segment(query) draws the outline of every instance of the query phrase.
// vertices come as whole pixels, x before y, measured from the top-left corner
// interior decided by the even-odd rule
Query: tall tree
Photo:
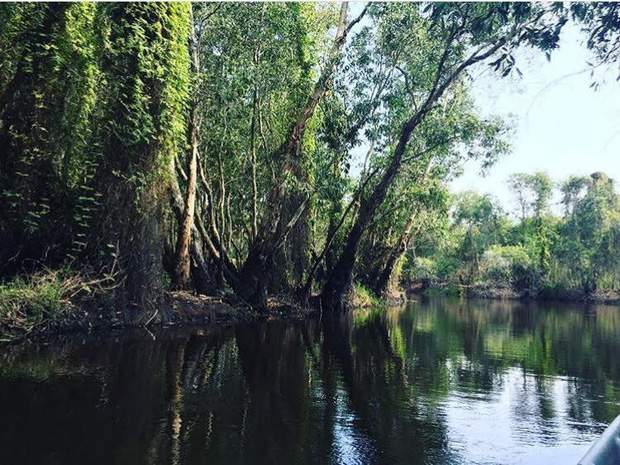
[[[583,184],[587,185],[587,190],[583,196],[574,200],[570,215],[561,228],[561,239],[557,252],[561,260],[569,270],[569,274],[578,280],[584,293],[588,294],[598,290],[603,280],[608,276],[614,284],[618,271],[618,247],[620,243],[619,231],[620,219],[620,206],[613,180],[603,173],[598,172],[582,179],[580,183],[576,182],[576,178],[571,178],[565,183],[564,191],[573,190],[574,186]]]
[[[213,101],[226,100],[221,106],[206,108],[211,114],[218,112],[217,118],[205,117],[205,128],[214,136],[205,152],[214,162],[210,173],[205,170],[213,197],[207,206],[211,234],[218,256],[222,273],[243,300],[254,305],[264,306],[269,285],[274,273],[276,255],[309,204],[312,188],[304,171],[308,157],[304,156],[304,142],[308,140],[308,129],[327,90],[348,32],[360,20],[347,21],[348,4],[344,3],[340,9],[335,38],[326,46],[324,38],[332,22],[328,8],[306,4],[250,4],[234,11],[223,9],[222,16],[212,18],[230,32],[225,36],[217,36],[215,27],[212,40],[204,41],[209,48],[205,50],[205,65],[214,66]],[[245,24],[226,22],[226,16],[238,18],[247,16]],[[233,50],[244,58],[232,67]],[[317,63],[320,58],[324,60],[317,73]],[[221,75],[222,87],[214,87]],[[226,160],[223,155],[231,151],[232,157]],[[247,98],[251,105],[240,105]],[[250,176],[243,172],[249,165]],[[248,154],[244,161],[238,154]]]
[[[178,238],[175,253],[172,275],[172,281],[175,288],[186,289],[190,287],[190,244],[194,226],[194,219],[196,207],[199,137],[200,129],[199,125],[200,85],[200,70],[201,70],[198,38],[195,29],[194,16],[192,12],[189,23],[189,37],[190,69],[193,88],[190,92],[190,99],[188,125],[189,149],[187,168],[187,187],[183,212],[179,224]],[[176,173],[170,174],[175,177]],[[193,4],[190,9],[194,8]]]
[[[94,4],[8,4],[0,6],[3,27],[0,32],[0,241],[5,247],[0,248],[0,270],[16,270],[28,263],[32,266],[41,262],[53,267],[65,260],[71,252],[71,244],[80,240],[76,235],[81,231],[79,214],[83,205],[79,199],[84,193],[82,187],[90,174],[94,154],[91,119],[96,103],[97,70],[95,65]]]
[[[394,6],[386,3],[375,15],[381,34],[376,46],[387,47],[395,52],[404,48],[399,54],[402,58],[399,68],[403,70],[403,80],[416,83],[415,95],[401,120],[399,133],[395,137],[388,163],[373,191],[361,205],[354,225],[350,231],[344,248],[326,283],[322,296],[325,305],[337,308],[342,306],[351,287],[354,267],[360,241],[364,232],[384,199],[407,158],[408,145],[412,135],[428,116],[471,66],[495,58],[494,64],[496,69],[502,69],[507,75],[515,64],[510,51],[519,44],[528,41],[546,49],[551,49],[556,46],[559,28],[548,29],[543,21],[544,7],[538,7],[531,4],[441,4],[425,5],[411,4]],[[420,61],[420,48],[424,49],[426,56]],[[407,24],[409,27],[398,27],[397,24]]]
[[[163,241],[166,222],[165,208],[171,160],[185,140],[185,112],[188,84],[189,55],[187,50],[190,12],[188,3],[116,3],[100,5],[103,54],[101,66],[105,82],[104,98],[105,112],[101,133],[103,144],[102,157],[94,183],[101,196],[100,208],[93,224],[94,239],[90,245],[92,260],[101,261],[104,268],[120,270],[124,284],[117,290],[117,296],[126,308],[136,307],[142,309],[152,308],[163,293]],[[130,311],[125,315],[130,321],[141,317],[140,312]],[[101,259],[101,251],[108,251]]]

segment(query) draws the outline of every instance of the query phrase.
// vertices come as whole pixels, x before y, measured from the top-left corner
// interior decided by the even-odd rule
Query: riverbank
[[[460,296],[499,300],[522,300],[574,302],[596,304],[620,305],[620,292],[610,290],[600,291],[587,294],[581,291],[573,290],[542,289],[538,290],[517,290],[508,285],[500,285],[496,283],[482,282],[469,285],[463,285],[450,282],[425,284],[415,282],[404,285],[404,292],[408,295],[422,294],[430,297],[437,296]]]
[[[155,328],[200,325],[211,327],[225,326],[262,319],[300,319],[316,311],[314,309],[302,307],[284,298],[270,298],[267,309],[259,311],[224,297],[208,297],[185,291],[166,292],[150,314],[141,312],[138,318],[127,318],[127,312],[119,311],[106,300],[105,295],[90,296],[86,298],[77,296],[73,299],[62,299],[58,307],[37,307],[40,303],[20,311],[4,312],[0,316],[0,342],[12,342],[24,339],[35,339],[52,335],[85,332],[101,332],[139,328]]]
[[[138,328],[161,328],[197,325],[212,327],[224,326],[263,319],[300,319],[316,312],[316,308],[301,306],[293,300],[280,297],[269,297],[268,308],[261,310],[254,309],[236,300],[234,296],[220,297],[205,296],[186,291],[166,291],[150,313],[134,309],[119,310],[109,299],[109,293],[101,282],[88,281],[48,274],[28,282],[23,288],[14,285],[0,290],[0,342],[6,342],[80,332],[102,332]],[[597,304],[620,305],[620,293],[611,291],[601,292],[586,295],[579,292],[548,293],[520,292],[509,286],[501,286],[494,283],[478,283],[469,286],[450,283],[417,283],[409,283],[397,292],[392,292],[381,301],[363,287],[357,285],[351,299],[351,308],[366,308],[390,305],[396,306],[406,303],[413,295],[438,296],[456,296],[500,300],[557,301]]]

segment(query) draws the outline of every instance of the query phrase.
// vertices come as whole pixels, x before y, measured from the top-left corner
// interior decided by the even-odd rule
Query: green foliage
[[[434,259],[423,257],[416,257],[413,264],[409,269],[409,279],[418,280],[422,280],[431,281],[437,279],[438,275],[440,275],[440,272],[438,272],[438,265]]]
[[[615,287],[619,264],[617,259],[619,242],[618,234],[620,223],[620,207],[614,187],[614,182],[602,173],[594,173],[589,177],[581,179],[571,178],[564,184],[563,189],[568,216],[559,231],[562,239],[556,250],[561,261],[568,265],[566,275],[571,282],[579,282],[585,293],[596,291],[601,285]],[[582,186],[588,186],[584,194]]]
[[[0,8],[6,18],[6,27],[1,34],[0,42],[4,52],[0,70],[0,159],[0,234],[4,243],[23,252],[27,258],[39,259],[44,253],[48,260],[62,260],[74,233],[71,211],[83,192],[82,187],[85,178],[92,174],[91,164],[93,149],[91,118],[95,109],[98,75],[95,56],[95,40],[94,25],[96,8],[94,4],[15,4]],[[49,241],[57,244],[50,254]],[[58,221],[63,221],[65,227],[59,231]],[[8,257],[2,257],[0,261],[6,263]]]
[[[338,175],[333,182],[334,156],[328,152],[323,137],[324,125],[332,123],[324,117],[331,110],[321,108],[310,121],[303,135],[303,150],[290,173],[282,180],[278,175],[282,170],[282,154],[291,130],[313,87],[318,63],[331,39],[328,32],[336,19],[334,6],[305,3],[248,3],[227,5],[196,4],[195,18],[203,25],[198,32],[199,52],[203,70],[200,74],[201,128],[205,135],[200,141],[202,157],[201,162],[211,193],[212,207],[205,203],[198,204],[202,215],[211,216],[225,240],[224,245],[235,259],[243,260],[256,233],[253,229],[254,220],[259,226],[269,211],[271,200],[268,195],[281,180],[287,192],[303,194],[314,189],[317,193],[311,208],[322,208],[343,182]],[[259,218],[251,218],[254,210]],[[325,225],[312,225],[318,229]]]
[[[105,151],[106,162],[113,174],[136,186],[139,191],[152,182],[167,177],[172,159],[179,149],[185,147],[186,132],[185,117],[189,79],[189,55],[187,49],[189,29],[189,5],[181,3],[159,4],[136,4],[108,4],[100,6],[103,55],[102,66],[106,87],[104,98],[107,102],[107,111],[104,117],[106,146]]]
[[[547,175],[539,173],[531,174],[520,173],[510,177],[510,183],[520,206],[519,212],[526,216],[515,224],[502,217],[493,200],[471,191],[453,198],[452,228],[446,230],[444,237],[435,237],[432,246],[420,248],[413,267],[409,271],[410,279],[424,279],[429,272],[418,264],[432,265],[432,276],[453,281],[483,282],[499,287],[511,286],[523,294],[553,297],[574,296],[577,292],[587,295],[601,291],[615,291],[620,270],[619,250],[620,242],[620,208],[613,181],[603,173],[595,173],[587,177],[571,177],[561,185],[565,215],[560,218],[547,213],[553,184]],[[451,264],[447,269],[441,270],[441,263]]]
[[[352,308],[381,308],[385,306],[385,301],[380,299],[370,290],[366,287],[356,282],[353,292],[354,292],[352,304]]]
[[[522,221],[523,220],[533,214],[534,217],[539,218],[543,215],[548,212],[550,198],[552,193],[553,183],[550,177],[545,173],[533,173],[535,174],[521,173],[517,173],[510,176],[507,183],[516,196],[519,207]]]
[[[163,289],[163,252],[167,217],[164,213],[169,205],[167,185],[174,174],[172,170],[174,157],[185,151],[187,144],[186,123],[189,86],[189,61],[190,3],[110,3],[98,5],[102,84],[100,92],[103,110],[98,125],[98,137],[101,142],[100,159],[92,186],[102,197],[91,222],[90,241],[85,250],[89,262],[109,272],[118,267],[119,274],[125,279],[124,286],[118,292],[119,301],[149,308],[155,304]]]
[[[617,54],[617,6],[514,3],[369,3],[360,22],[338,16],[338,5],[324,3],[8,3],[0,5],[0,251],[0,277],[67,265],[118,272],[125,303],[152,307],[167,283],[164,273],[176,242],[178,197],[171,208],[170,193],[185,198],[189,141],[194,139],[199,167],[194,246],[205,275],[222,288],[224,280],[236,290],[249,261],[248,286],[269,280],[269,291],[292,293],[311,277],[317,289],[327,281],[346,246],[359,283],[376,293],[403,275],[463,283],[504,279],[526,288],[560,282],[590,290],[615,287],[618,268],[618,204],[612,185],[601,176],[572,179],[562,187],[566,218],[554,218],[548,211],[553,185],[546,174],[517,174],[510,180],[521,204],[521,222],[513,226],[491,197],[469,193],[452,198],[447,187],[467,159],[477,159],[485,169],[509,151],[510,127],[498,118],[481,116],[474,104],[471,64],[485,62],[502,76],[518,70],[512,51],[524,43],[549,53],[558,45],[559,33],[569,16],[579,21],[590,33],[588,46],[604,61]],[[528,254],[529,262],[513,254],[512,246]],[[250,257],[259,263],[253,274]],[[334,30],[344,34],[334,43]]]
[[[617,65],[620,54],[620,5],[616,2],[571,2],[567,5],[559,2],[557,6],[560,21],[566,21],[569,17],[582,26],[588,37],[587,46],[594,54],[599,63],[588,63],[592,69],[591,77],[594,77],[595,69],[601,65]],[[599,83],[593,79],[592,87],[596,87]]]
[[[482,260],[482,278],[502,283],[510,283],[517,274],[521,274],[523,271],[531,268],[533,264],[524,247],[520,246],[502,246],[494,245],[484,252]]]

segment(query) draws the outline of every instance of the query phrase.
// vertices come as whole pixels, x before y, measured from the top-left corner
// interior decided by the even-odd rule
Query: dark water
[[[123,464],[302,464],[306,463],[517,464],[575,463],[620,411],[620,308],[469,301],[432,300],[386,311],[362,311],[335,320],[324,317],[300,322],[266,322],[204,333],[198,329],[135,334],[102,339],[80,338],[44,344],[24,344],[0,348],[0,464]]]

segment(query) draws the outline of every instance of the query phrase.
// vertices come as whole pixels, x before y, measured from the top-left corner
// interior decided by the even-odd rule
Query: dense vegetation
[[[140,321],[169,289],[192,289],[212,296],[225,292],[254,307],[265,308],[268,295],[288,294],[302,301],[319,294],[327,307],[344,303],[355,279],[369,283],[377,294],[384,293],[413,238],[430,227],[446,204],[445,181],[465,158],[479,158],[489,163],[507,151],[507,128],[501,121],[478,116],[470,96],[472,67],[491,65],[499,78],[517,70],[512,52],[519,46],[531,46],[551,56],[566,21],[580,21],[599,63],[615,61],[618,49],[618,10],[616,4],[436,3],[357,5],[352,13],[347,5],[299,3],[190,4],[186,3],[29,4],[3,3],[0,10],[0,263],[1,292],[14,299],[2,312],[22,312],[27,293],[13,292],[30,279],[54,284],[63,298],[101,293],[130,321]],[[66,276],[79,277],[84,286],[66,285]],[[530,228],[545,228],[532,218]],[[582,227],[568,222],[568,230]]]
[[[555,297],[589,297],[609,295],[613,300],[620,276],[620,204],[613,180],[600,171],[585,177],[573,176],[557,185],[560,194],[562,215],[553,214],[551,207],[555,185],[549,176],[543,173],[528,174],[520,173],[511,176],[508,183],[516,198],[518,220],[513,222],[490,196],[469,191],[451,198],[452,211],[449,218],[436,219],[434,228],[428,228],[416,237],[417,241],[408,252],[403,278],[409,280],[421,280],[427,285],[433,283],[444,289],[451,287],[455,290],[499,291],[503,289],[530,296]]]

